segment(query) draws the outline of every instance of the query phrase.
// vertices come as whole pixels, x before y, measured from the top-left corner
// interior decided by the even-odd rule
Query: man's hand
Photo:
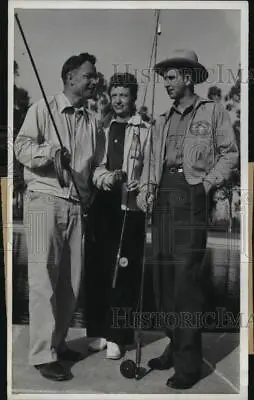
[[[145,190],[141,190],[137,196],[136,199],[137,205],[144,213],[149,212],[147,213],[152,213],[155,197],[153,193],[149,193]]]

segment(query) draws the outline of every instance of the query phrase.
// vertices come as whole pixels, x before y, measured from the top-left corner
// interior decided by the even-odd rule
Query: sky
[[[62,65],[70,56],[84,52],[89,52],[95,55],[97,59],[97,70],[103,73],[108,80],[116,70],[123,72],[129,71],[136,74],[139,84],[138,107],[143,103],[144,92],[148,79],[141,72],[147,68],[150,57],[155,27],[155,19],[154,10],[89,10],[85,9],[53,10],[41,9],[37,10],[21,9],[16,9],[46,92],[49,96],[62,90],[61,71]],[[158,38],[158,48],[157,61],[168,58],[171,51],[177,48],[192,49],[197,53],[199,60],[209,71],[208,83],[198,84],[195,92],[205,97],[209,86],[214,85],[221,87],[223,95],[227,94],[233,83],[228,68],[236,75],[240,61],[240,10],[180,10],[162,10],[160,14],[161,34]],[[15,22],[14,29],[14,59],[18,62],[20,75],[17,84],[27,90],[33,103],[41,98],[40,90],[33,71],[22,39]],[[164,88],[162,78],[157,80],[155,90],[155,114],[160,114],[168,109],[170,103]],[[150,82],[148,89],[146,106],[151,109],[152,87]]]

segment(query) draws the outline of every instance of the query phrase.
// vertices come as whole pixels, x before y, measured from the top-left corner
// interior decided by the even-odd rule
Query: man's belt
[[[172,174],[183,173],[183,166],[181,165],[167,165],[166,167],[166,171]]]

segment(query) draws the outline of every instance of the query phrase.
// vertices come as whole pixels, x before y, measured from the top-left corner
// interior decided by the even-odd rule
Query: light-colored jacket
[[[44,100],[42,99],[30,107],[28,111],[24,122],[16,139],[14,146],[15,155],[19,162],[24,165],[24,178],[27,185],[27,189],[33,191],[38,191],[64,198],[78,200],[76,191],[71,181],[67,187],[62,188],[59,183],[56,174],[53,161],[56,150],[60,148],[59,142],[53,125]],[[94,195],[94,189],[92,183],[92,171],[101,161],[100,155],[98,151],[100,147],[96,120],[87,110],[83,110],[76,127],[76,118],[73,106],[70,103],[64,93],[60,93],[49,99],[49,105],[61,138],[63,144],[69,151],[71,155],[71,166],[80,185],[79,186],[82,202],[85,206],[89,206],[93,199]]]
[[[139,114],[136,114],[130,118],[126,127],[125,135],[122,171],[127,174],[127,183],[122,185],[122,203],[121,208],[135,211],[139,211],[136,200],[137,193],[131,192],[127,192],[126,185],[133,180],[137,180],[139,183],[139,191],[147,191],[150,185],[155,185],[154,162],[152,148],[152,135],[150,125],[146,122],[144,122]],[[106,169],[108,153],[109,131],[114,119],[112,119],[108,127],[104,129],[105,135],[105,144],[104,155],[102,163],[95,169],[93,177],[93,182],[98,189],[103,189],[104,181],[112,172]]]
[[[239,155],[234,133],[228,113],[222,105],[213,101],[198,97],[192,117],[186,131],[183,146],[183,169],[186,180],[191,185],[201,183],[204,178],[210,183],[211,187],[219,186],[230,177],[231,171],[236,167]],[[172,113],[172,109],[158,118],[154,126],[153,135],[156,183],[159,185],[162,176],[167,135],[170,124],[170,120]]]

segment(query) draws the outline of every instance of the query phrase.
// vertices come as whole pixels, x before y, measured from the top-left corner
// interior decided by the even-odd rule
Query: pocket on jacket
[[[207,138],[200,138],[192,136],[191,135],[186,141],[184,149],[184,155],[185,161],[189,166],[202,171],[206,170],[207,168],[210,163],[211,155],[211,144],[210,140],[207,140]]]
[[[31,202],[40,201],[43,205],[54,202],[54,196],[47,193],[45,193],[38,191],[33,191],[29,190],[25,196],[25,198],[26,200]]]
[[[42,198],[42,196],[40,192],[34,191],[28,191],[26,195],[26,199],[30,201],[32,201],[37,200]]]

